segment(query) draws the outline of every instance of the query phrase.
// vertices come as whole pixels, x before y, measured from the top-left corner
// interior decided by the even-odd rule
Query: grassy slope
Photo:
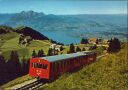
[[[77,72],[73,73],[67,73],[65,74],[55,81],[53,83],[47,84],[46,85],[41,87],[40,90],[44,89],[47,90],[67,90],[71,89],[76,90],[95,90],[114,90],[112,89],[119,90],[126,90],[128,87],[128,68],[127,53],[127,47],[126,47],[123,49],[118,53],[114,54],[110,54],[102,58],[98,61],[94,63],[84,67],[84,68]],[[6,88],[25,81],[30,79],[32,78],[27,75],[26,76],[20,77],[2,86],[2,88]]]
[[[18,34],[14,32],[9,32],[11,33],[4,34],[0,34],[0,39],[3,39],[2,41],[0,40],[0,48],[3,44],[3,43],[7,42],[6,41],[11,39],[17,36],[18,36]]]
[[[106,56],[100,60],[95,63],[92,64],[85,67],[81,70],[75,73],[69,74],[71,73],[66,74],[62,76],[54,82],[46,85],[40,88],[40,90],[44,89],[47,90],[67,90],[71,89],[76,90],[95,90],[127,90],[128,88],[128,69],[127,52],[127,47],[126,47],[123,49],[118,53],[114,54],[110,54]]]
[[[10,55],[10,53],[13,49],[14,50],[18,51],[18,53],[21,59],[24,55],[26,58],[32,57],[31,56],[32,52],[35,48],[36,51],[40,49],[43,49],[45,53],[47,53],[49,46],[51,43],[47,40],[38,40],[40,41],[36,40],[35,42],[35,40],[31,42],[32,43],[28,46],[27,47],[19,45],[18,43],[19,39],[19,35],[18,34],[13,32],[14,33],[9,33],[4,35],[0,35],[0,38],[3,38],[4,40],[0,42],[0,50],[1,50],[3,54],[6,59],[9,59]]]
[[[67,54],[67,53],[69,50],[69,46],[65,46],[62,48],[64,48],[63,52],[62,50],[63,54]],[[81,50],[85,47],[90,45],[82,44],[77,44],[79,45],[74,45],[76,48],[76,46],[80,47]]]
[[[17,84],[24,83],[22,82],[27,81],[33,78],[28,75],[24,75],[26,76],[23,76],[11,81],[1,87],[2,88],[4,88],[5,90],[5,88],[13,86]]]
[[[37,41],[32,41],[31,43],[27,48],[29,51],[29,55],[31,55],[33,50],[36,50],[36,52],[41,49],[43,49],[46,55],[47,53],[47,52],[49,48],[49,47],[51,44],[52,43],[47,40],[42,40],[44,41],[40,40],[35,40]]]
[[[98,48],[92,51],[98,52],[97,53],[98,55],[102,55],[102,54],[106,53],[104,49],[100,46],[98,47],[96,47]],[[92,46],[92,44],[78,44],[76,45],[75,44],[75,48],[77,46],[80,47],[81,50],[86,47]],[[63,54],[67,54],[67,53],[69,50],[69,46],[64,46],[64,50],[63,51],[62,50]],[[61,53],[60,51],[59,54]]]

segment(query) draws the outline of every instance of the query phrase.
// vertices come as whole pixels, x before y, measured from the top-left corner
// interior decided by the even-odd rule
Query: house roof
[[[91,52],[87,51],[85,52],[80,52],[69,54],[65,54],[52,56],[42,57],[39,58],[47,60],[50,62],[52,62],[64,60],[77,57],[83,56],[94,53],[95,52]]]
[[[91,38],[88,40],[95,42],[97,41],[97,38]]]

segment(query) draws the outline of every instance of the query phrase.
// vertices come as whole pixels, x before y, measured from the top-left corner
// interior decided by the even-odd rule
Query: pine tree
[[[43,49],[42,49],[38,51],[38,57],[44,57],[45,56],[44,53]]]
[[[69,53],[74,53],[75,52],[75,48],[74,44],[70,44],[70,48]]]
[[[19,57],[17,51],[11,51],[10,60],[8,62],[8,68],[7,66],[8,70],[7,68],[8,72],[10,72],[11,75],[13,75],[13,77],[16,77],[20,75],[21,71],[21,65],[19,59]],[[11,67],[11,71],[10,69]]]
[[[5,78],[6,74],[6,65],[4,57],[0,54],[0,84],[3,83],[4,79],[6,79],[6,76]]]
[[[21,62],[22,60],[22,66],[21,64],[22,70],[22,74],[24,74],[25,70],[25,60],[26,62],[24,55],[22,59]]]
[[[114,52],[118,52],[120,50],[121,46],[120,41],[116,38],[109,40],[109,46],[107,50],[109,53]]]
[[[87,38],[86,40],[85,38],[85,40],[84,44],[88,44],[89,43]]]
[[[67,50],[67,54],[70,54],[69,50],[68,52]]]
[[[88,44],[88,39],[86,39],[82,38],[81,43],[82,44]]]
[[[37,57],[37,55],[35,50],[33,50],[32,55],[33,58]]]
[[[82,51],[86,51],[84,47],[82,50]]]
[[[81,50],[77,45],[76,50],[76,52],[80,52]]]
[[[49,48],[47,56],[52,56],[52,50],[53,49]]]
[[[60,51],[64,50],[63,49],[62,45],[60,48]]]
[[[89,50],[93,50],[97,48],[97,45],[96,44],[92,46],[90,46]]]
[[[22,59],[22,74],[24,75],[28,73],[29,67],[29,59],[26,59],[24,56]]]
[[[41,51],[39,49],[37,56],[40,57],[41,55]]]
[[[84,44],[85,40],[83,37],[81,40],[81,44]]]
[[[97,45],[99,43],[99,39],[97,37],[96,42]]]

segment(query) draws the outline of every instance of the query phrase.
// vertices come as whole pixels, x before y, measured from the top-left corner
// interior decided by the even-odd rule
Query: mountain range
[[[82,37],[100,37],[109,38],[114,36],[116,37],[120,37],[123,39],[127,37],[128,36],[127,31],[127,15],[119,14],[108,15],[102,14],[95,14],[91,15],[87,14],[73,15],[57,15],[49,14],[47,15],[42,12],[43,13],[40,13],[32,11],[23,11],[19,13],[7,14],[0,14],[0,24],[3,25],[11,26],[12,27],[27,26],[35,29],[42,33],[48,37],[54,40],[68,44],[69,43],[78,43]],[[61,38],[62,35],[68,40],[63,40],[65,39]]]

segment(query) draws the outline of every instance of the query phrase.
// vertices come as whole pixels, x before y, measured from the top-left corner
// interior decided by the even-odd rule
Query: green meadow
[[[47,40],[35,40],[31,41],[31,43],[27,46],[26,47],[22,45],[20,45],[18,44],[19,40],[19,36],[20,37],[17,33],[8,33],[4,35],[0,35],[0,37],[4,38],[3,39],[0,43],[0,49],[3,55],[6,59],[9,59],[10,58],[10,54],[12,50],[16,50],[18,53],[20,58],[24,57],[28,58],[31,57],[32,52],[33,50],[37,51],[41,49],[43,49],[46,55],[47,53],[47,52],[49,48],[49,47],[51,44],[51,42]]]

